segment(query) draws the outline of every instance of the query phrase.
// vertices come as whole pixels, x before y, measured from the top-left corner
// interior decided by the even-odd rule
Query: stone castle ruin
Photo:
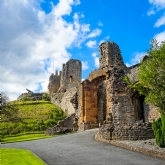
[[[144,96],[139,95],[138,91],[134,91],[129,88],[124,80],[124,77],[127,76],[133,81],[138,81],[138,76],[139,64],[129,67],[124,64],[120,50],[117,44],[113,42],[104,42],[99,46],[100,57],[99,61],[100,65],[98,69],[90,73],[87,79],[81,82],[81,62],[77,60],[73,59],[69,60],[66,64],[63,64],[63,69],[59,76],[57,73],[56,75],[52,74],[50,77],[49,82],[48,89],[51,96],[51,102],[57,105],[62,108],[65,113],[72,116],[71,121],[72,119],[72,129],[75,131],[82,131],[87,129],[96,128],[100,127],[99,131],[99,135],[103,138],[107,139],[126,140],[126,139],[133,140],[153,138],[153,133],[151,128],[151,124],[152,120],[158,118],[160,114],[158,112],[155,107],[145,104],[144,100]],[[55,127],[47,130],[46,133],[51,135],[53,130],[56,130]],[[65,126],[67,125],[64,120]]]
[[[49,79],[48,90],[49,93],[51,97],[51,102],[57,105],[63,109],[63,111],[69,115],[73,114],[76,110],[78,107],[78,87],[81,82],[82,66],[81,62],[79,60],[71,59],[65,64],[63,64],[63,66],[62,70],[59,76],[56,71],[56,75],[52,74]]]
[[[18,100],[26,99],[31,100],[42,100],[42,97],[44,93],[35,93],[28,89],[25,89],[28,91],[26,93],[22,93],[17,99]]]

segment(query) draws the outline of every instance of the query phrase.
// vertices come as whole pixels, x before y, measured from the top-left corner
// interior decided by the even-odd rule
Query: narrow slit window
[[[70,76],[69,81],[72,82],[73,82],[73,78],[74,77]]]

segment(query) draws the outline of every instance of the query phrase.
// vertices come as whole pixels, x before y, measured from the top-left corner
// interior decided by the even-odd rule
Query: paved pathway
[[[96,128],[92,130],[88,130],[83,132],[72,134],[60,136],[52,138],[36,140],[23,142],[3,144],[2,143],[1,147],[8,148],[19,148],[31,150],[33,152],[49,165],[165,165],[165,161],[147,156],[140,153],[131,151],[104,143],[95,141],[93,137],[97,130]]]

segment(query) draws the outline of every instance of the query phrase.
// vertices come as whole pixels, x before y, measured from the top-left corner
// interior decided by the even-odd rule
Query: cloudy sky
[[[48,80],[49,76],[53,71],[53,66],[54,64],[54,69],[60,71],[63,63],[72,58],[82,61],[83,69],[82,79],[85,79],[91,71],[98,68],[98,63],[99,55],[98,48],[101,42],[106,41],[114,41],[119,45],[125,63],[129,66],[138,63],[139,59],[146,53],[147,49],[149,49],[152,38],[156,38],[159,42],[165,40],[165,0],[1,0],[0,11],[0,89],[1,92],[6,92],[10,99],[11,100],[16,99],[21,93],[26,92],[26,88],[27,88],[35,92],[40,92],[47,91]]]

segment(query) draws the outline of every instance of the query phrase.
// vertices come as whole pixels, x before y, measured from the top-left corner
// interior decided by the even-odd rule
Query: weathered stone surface
[[[131,124],[127,124],[121,125],[122,124],[116,125],[110,124],[112,125],[106,124],[100,127],[99,132],[100,137],[101,137],[108,140],[141,140],[150,139],[154,138],[153,129],[152,131],[151,123],[135,123]]]
[[[70,88],[77,87],[78,87],[78,86],[81,81],[82,63],[81,65],[81,62],[79,60],[71,59],[65,64],[63,64],[63,69],[61,75],[60,86],[59,91],[65,91]]]
[[[106,97],[106,85],[104,80],[100,85],[99,83],[97,95],[98,101],[97,100],[98,106],[97,104],[98,108],[98,123],[103,124],[106,119],[106,100],[107,102]]]
[[[52,96],[54,92],[55,94],[58,90],[60,86],[60,76],[56,70],[56,72],[54,75],[53,72],[49,78],[48,91],[48,92],[50,95],[51,96]]]
[[[16,99],[20,100],[24,98],[30,99],[31,100],[35,100],[33,101],[38,100],[42,100],[42,97],[43,93],[35,93],[30,92],[26,93],[23,93]]]
[[[45,131],[45,135],[49,135],[62,134],[74,131],[77,131],[76,124],[75,126],[76,122],[75,124],[76,119],[75,114],[73,114],[69,116],[63,120],[59,122],[56,126],[49,128]]]
[[[123,60],[121,54],[120,50],[117,44],[113,42],[105,42],[101,44],[99,48],[100,54],[100,58],[99,60],[100,64],[100,68],[112,67],[117,66],[124,66]]]
[[[144,113],[145,121],[148,122],[153,122],[153,120],[155,120],[160,117],[161,117],[161,115],[156,107],[155,107],[151,105],[149,105],[145,103],[143,103],[144,105],[143,104],[144,108]]]
[[[67,115],[71,115],[71,114],[75,113],[78,107],[78,100],[77,87],[72,87],[74,88],[70,88],[65,92],[58,92],[53,94],[51,98],[51,102],[54,104],[59,106]]]
[[[101,124],[103,124],[100,130],[100,136],[111,139],[134,139],[132,140],[140,139],[144,139],[153,137],[153,133],[151,129],[150,124],[146,123],[160,116],[159,115],[154,107],[148,106],[144,103],[144,96],[139,95],[138,92],[130,89],[124,79],[125,75],[129,77],[131,81],[135,82],[139,80],[138,79],[139,64],[127,68],[123,61],[120,50],[117,44],[113,42],[105,42],[100,45],[99,49],[100,53],[100,67],[90,73],[87,79],[81,82],[81,62],[77,60],[73,59],[69,60],[66,64],[63,65],[63,69],[61,75],[60,86],[57,92],[52,95],[51,100],[53,103],[59,106],[69,115],[75,113],[76,115],[76,119],[74,123],[74,130],[78,129],[80,131],[97,127]]]

